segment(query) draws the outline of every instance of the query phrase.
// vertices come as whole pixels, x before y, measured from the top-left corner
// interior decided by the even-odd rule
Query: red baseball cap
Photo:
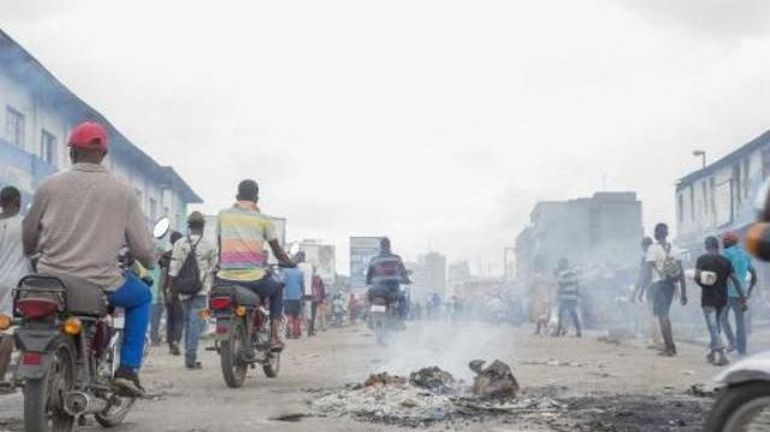
[[[108,151],[108,135],[106,129],[100,123],[87,121],[79,124],[74,127],[71,132],[68,145],[73,148],[88,150],[99,150]]]

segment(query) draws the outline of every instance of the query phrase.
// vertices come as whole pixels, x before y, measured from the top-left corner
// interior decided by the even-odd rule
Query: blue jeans
[[[746,329],[745,322],[745,312],[741,306],[740,298],[730,297],[728,300],[728,304],[725,310],[722,323],[724,332],[730,345],[736,348],[737,352],[741,355],[745,355],[747,351]],[[732,309],[735,317],[735,331],[734,333],[729,320],[729,313]]]
[[[721,350],[724,348],[721,337],[721,325],[723,314],[725,307],[703,306],[703,312],[710,338],[710,342],[709,346],[711,351]]]
[[[145,340],[150,318],[152,296],[150,289],[146,284],[133,274],[126,274],[124,284],[115,291],[106,292],[107,301],[113,306],[125,308],[125,321],[124,336],[121,351],[120,367],[138,370],[141,366]]]
[[[182,300],[184,311],[184,338],[185,358],[187,365],[193,365],[197,359],[197,352],[201,333],[203,326],[203,322],[199,317],[198,312],[206,307],[206,295],[197,295],[197,296]]]

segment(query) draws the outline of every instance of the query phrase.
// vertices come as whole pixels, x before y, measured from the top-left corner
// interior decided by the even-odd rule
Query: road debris
[[[513,375],[509,366],[501,361],[495,360],[492,364],[485,368],[483,367],[486,362],[482,360],[473,360],[469,366],[473,372],[477,373],[472,390],[474,394],[482,398],[511,399],[515,398],[519,387],[518,383]]]
[[[409,383],[413,386],[428,390],[434,393],[441,394],[457,393],[461,391],[462,381],[458,381],[449,373],[436,366],[421,369],[410,374]]]

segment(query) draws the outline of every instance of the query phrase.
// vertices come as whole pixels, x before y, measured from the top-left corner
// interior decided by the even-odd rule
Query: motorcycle
[[[269,378],[275,378],[279,374],[281,353],[270,351],[270,314],[267,308],[267,300],[259,296],[247,288],[232,284],[219,284],[212,289],[209,298],[209,313],[213,315],[216,325],[215,345],[212,349],[219,354],[221,367],[226,384],[232,388],[238,388],[243,385],[249,367],[253,368],[261,364],[264,374]]]
[[[331,319],[331,326],[336,327],[342,327],[347,313],[346,311],[345,302],[344,298],[340,297],[335,297],[332,302]]]
[[[770,352],[764,352],[747,358],[736,363],[719,374],[715,379],[717,383],[724,385],[708,417],[705,430],[709,432],[720,432],[727,431],[732,432],[770,430]]]
[[[84,415],[92,414],[102,427],[113,427],[121,424],[135,402],[135,397],[125,397],[112,383],[120,362],[120,350],[124,335],[124,318],[120,309],[110,310],[104,293],[99,287],[77,277],[65,275],[32,274],[21,279],[13,293],[14,319],[3,323],[2,327],[17,326],[14,335],[16,346],[20,353],[13,380],[15,386],[23,387],[23,414],[25,430],[44,432],[52,431],[65,432],[72,431]],[[160,219],[153,232],[156,238],[164,237],[169,228],[169,220]]]
[[[392,333],[398,321],[398,317],[397,303],[385,297],[379,296],[373,296],[370,307],[369,314],[369,322],[371,327],[374,332],[377,343],[381,346],[387,346],[392,336]]]

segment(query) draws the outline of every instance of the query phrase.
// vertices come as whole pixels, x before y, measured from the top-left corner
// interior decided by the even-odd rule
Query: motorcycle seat
[[[236,305],[251,307],[256,307],[262,304],[262,298],[257,294],[248,288],[235,284],[221,284],[212,288],[210,295],[210,298],[219,297],[230,297],[234,301]]]
[[[26,297],[37,295],[48,297],[57,297],[63,292],[64,296],[60,300],[64,303],[65,311],[72,314],[99,317],[108,315],[108,303],[105,295],[101,287],[86,280],[74,276],[68,275],[34,274],[24,277],[19,283],[19,295]]]

